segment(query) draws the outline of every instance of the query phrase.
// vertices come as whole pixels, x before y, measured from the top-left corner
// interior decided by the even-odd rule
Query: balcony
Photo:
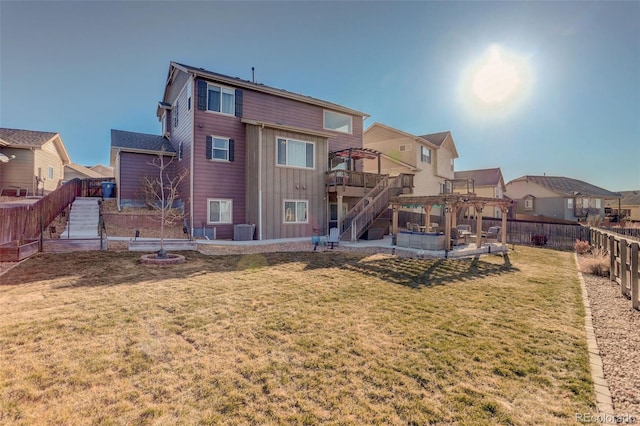
[[[327,192],[345,196],[362,197],[378,184],[387,175],[346,170],[334,170],[326,173],[326,182]],[[410,174],[402,174],[402,193],[412,193],[413,189],[413,179],[414,175]]]

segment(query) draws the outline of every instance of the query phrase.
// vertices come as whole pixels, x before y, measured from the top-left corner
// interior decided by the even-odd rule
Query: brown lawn
[[[424,260],[339,252],[278,253],[212,257],[190,252],[187,264],[164,268],[138,265],[139,253],[117,252],[37,255],[0,278],[0,424],[386,424],[576,424],[575,413],[595,412],[584,332],[583,311],[573,254],[520,247],[508,258],[489,256],[474,260]]]

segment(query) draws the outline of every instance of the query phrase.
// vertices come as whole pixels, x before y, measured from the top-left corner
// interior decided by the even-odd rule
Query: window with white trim
[[[213,136],[211,140],[212,140],[211,153],[211,159],[218,160],[229,161],[229,139],[217,137]]]
[[[232,224],[232,199],[207,199],[207,215],[209,224]]]
[[[424,146],[421,146],[421,161],[427,163],[431,164],[431,149]]]
[[[284,217],[283,219],[285,224],[300,223],[308,223],[308,200],[283,200],[283,207]]]
[[[528,211],[534,210],[533,209],[533,199],[531,198],[528,198],[524,199],[524,209]]]
[[[568,198],[567,201],[567,209],[573,209],[574,207],[574,199],[572,198]]]
[[[50,166],[48,168],[48,177],[51,181],[54,177],[54,168]]]
[[[351,134],[352,132],[352,117],[348,115],[337,113],[332,111],[324,110],[324,128],[328,130]]]
[[[231,115],[235,115],[235,89],[209,84],[207,86],[207,110]]]
[[[315,143],[285,138],[277,138],[276,149],[277,165],[284,166],[295,167],[312,169],[316,166],[314,164],[315,150]]]

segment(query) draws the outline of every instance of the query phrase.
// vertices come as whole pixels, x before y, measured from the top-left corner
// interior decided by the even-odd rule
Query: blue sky
[[[640,1],[610,2],[224,2],[151,1],[19,2],[0,0],[0,127],[60,132],[73,162],[86,165],[109,162],[110,128],[159,134],[161,128],[155,114],[171,60],[250,80],[253,66],[258,82],[341,104],[370,114],[365,127],[377,121],[416,135],[451,130],[459,152],[456,170],[501,167],[507,181],[523,175],[557,175],[577,178],[611,190],[640,189]],[[498,50],[502,62],[515,72],[517,84],[507,99],[489,104],[478,97],[474,82],[489,52]],[[504,85],[504,74],[499,74],[491,84]]]

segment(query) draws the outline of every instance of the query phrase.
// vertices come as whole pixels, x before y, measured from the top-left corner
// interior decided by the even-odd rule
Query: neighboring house
[[[111,130],[111,164],[115,164],[116,194],[118,208],[127,207],[144,207],[147,203],[143,187],[144,178],[154,179],[159,176],[159,168],[155,166],[160,160],[159,154],[164,153],[168,173],[174,175],[176,154],[169,140],[162,136],[116,130]]]
[[[63,177],[64,181],[68,181],[77,178],[81,179],[90,178],[103,178],[103,175],[91,169],[84,166],[73,163],[69,163],[64,166],[64,173]]]
[[[56,189],[63,181],[64,166],[70,163],[70,159],[59,133],[14,129],[0,128],[0,151],[8,157],[15,156],[11,161],[0,166],[0,193],[5,194],[10,193],[14,194],[18,193],[22,195],[31,194],[46,194]]]
[[[460,192],[465,193],[469,191],[475,193],[478,197],[497,198],[503,198],[506,191],[506,187],[500,167],[497,168],[482,169],[463,171],[455,171],[454,177],[455,181],[453,185],[455,192]],[[484,217],[490,217],[501,218],[502,214],[501,207],[485,207],[482,213]],[[469,207],[467,214],[470,216],[475,216],[475,211],[473,207]],[[468,189],[467,181],[473,186]]]
[[[256,224],[256,239],[286,238],[311,236],[316,232],[328,232],[328,199],[325,183],[329,152],[354,147],[362,148],[363,119],[368,116],[361,112],[311,97],[177,63],[171,62],[163,95],[157,109],[157,115],[162,124],[162,136],[142,135],[141,139],[156,144],[140,151],[135,136],[116,130],[112,130],[111,163],[115,170],[120,203],[134,200],[139,177],[150,155],[157,154],[160,146],[175,156],[175,173],[187,173],[179,190],[184,207],[187,225],[194,236],[213,235],[217,238],[228,239],[234,236],[234,224]]]
[[[417,196],[437,195],[446,191],[446,182],[454,179],[454,160],[459,156],[451,133],[447,131],[438,133],[416,136],[377,122],[368,127],[364,134],[364,144],[366,148],[370,148],[382,153],[380,164],[381,173],[394,176],[400,173],[410,173],[415,174],[413,182],[414,186],[413,194]],[[378,165],[376,160],[366,160],[364,166],[364,172],[373,172],[377,170]],[[434,209],[431,214],[440,215],[439,209]]]
[[[89,167],[88,168],[104,177],[108,177],[113,178],[114,176],[114,169],[111,167],[99,164]]]
[[[621,215],[619,220],[640,222],[640,190],[636,190],[634,191],[619,191],[623,198],[616,200],[609,200],[605,201],[605,209],[611,209],[611,215]]]
[[[517,203],[516,212],[518,214],[541,216],[567,220],[580,221],[586,220],[588,216],[604,216],[605,200],[611,200],[620,198],[621,194],[604,189],[579,180],[565,177],[545,176],[523,176],[506,183],[506,195]]]

